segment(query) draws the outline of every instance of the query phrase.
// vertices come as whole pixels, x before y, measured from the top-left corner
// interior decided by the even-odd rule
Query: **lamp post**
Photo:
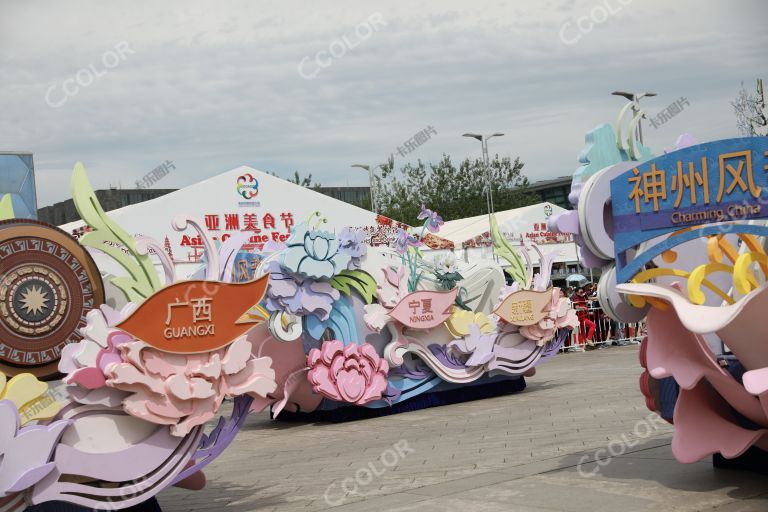
[[[377,210],[375,201],[374,190],[373,184],[374,172],[377,168],[381,168],[384,164],[379,164],[375,166],[371,167],[370,165],[362,164],[354,164],[350,167],[355,168],[360,168],[366,170],[369,174],[369,188],[370,192],[371,208],[374,214],[377,214]]]
[[[611,95],[621,96],[629,100],[632,104],[631,108],[633,113],[633,118],[637,116],[640,111],[639,100],[644,97],[650,97],[657,96],[657,93],[650,92],[632,93],[621,91],[613,91]],[[642,145],[643,143],[643,139],[641,125],[641,120],[638,119],[637,129],[638,131],[638,139]]]
[[[482,154],[486,172],[486,198],[489,222],[489,235],[491,231],[491,217],[494,212],[494,207],[493,202],[491,176],[487,142],[490,138],[503,136],[503,133],[494,133],[490,135],[484,135],[473,133],[466,133],[462,135],[465,137],[473,138],[481,142]]]

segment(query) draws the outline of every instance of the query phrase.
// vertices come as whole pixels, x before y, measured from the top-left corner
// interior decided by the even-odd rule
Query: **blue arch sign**
[[[682,149],[639,164],[611,181],[611,192],[617,277],[619,283],[628,281],[652,259],[671,247],[702,235],[721,233],[723,227],[711,226],[722,222],[743,221],[745,222],[729,231],[768,235],[768,228],[761,226],[747,226],[745,221],[759,218],[768,218],[768,137],[748,137],[715,141]],[[628,261],[627,251],[650,239],[694,227],[698,229],[666,240]]]

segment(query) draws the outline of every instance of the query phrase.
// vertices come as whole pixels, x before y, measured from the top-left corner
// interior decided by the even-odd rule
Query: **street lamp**
[[[499,137],[505,135],[502,133],[494,133],[490,135],[484,135],[473,133],[466,133],[462,135],[465,137],[473,138],[481,142],[482,153],[486,171],[486,199],[488,211],[489,225],[489,234],[491,230],[491,217],[494,211],[494,208],[491,183],[492,179],[489,160],[487,141],[494,137]]]
[[[370,165],[362,164],[354,164],[350,167],[355,168],[359,168],[363,169],[369,173],[369,188],[370,192],[371,208],[374,214],[377,214],[377,210],[375,201],[374,190],[373,182],[374,172],[377,168],[381,168],[385,164],[379,164],[375,166],[371,167]]]
[[[610,94],[623,97],[627,99],[631,102],[631,107],[633,114],[634,119],[640,112],[639,100],[644,97],[650,97],[657,96],[657,93],[650,92],[632,93],[621,91],[615,91]],[[638,139],[642,145],[643,143],[643,139],[641,125],[641,120],[638,119],[637,129],[638,131]]]

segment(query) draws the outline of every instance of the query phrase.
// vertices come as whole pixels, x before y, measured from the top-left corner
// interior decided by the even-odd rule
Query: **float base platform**
[[[317,410],[309,413],[284,411],[275,419],[279,421],[294,422],[330,422],[334,423],[372,418],[429,408],[500,396],[520,392],[526,388],[525,377],[471,386],[467,386],[448,390],[426,393],[395,404],[389,407],[371,408],[356,406],[341,407],[333,410]]]
[[[733,459],[727,459],[719,454],[713,455],[713,467],[721,469],[731,469],[745,471],[749,471],[765,475],[768,475],[768,452],[755,447],[752,447],[740,456]]]
[[[64,502],[48,502],[41,504],[26,508],[24,512],[92,512],[94,509],[87,508]],[[138,505],[121,510],[124,512],[163,512],[157,500],[153,498]]]

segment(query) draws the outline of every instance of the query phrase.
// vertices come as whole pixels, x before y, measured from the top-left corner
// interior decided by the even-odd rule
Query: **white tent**
[[[338,231],[347,226],[363,228],[373,244],[387,243],[401,225],[363,209],[249,167],[242,166],[152,200],[110,211],[107,215],[130,234],[147,236],[157,241],[175,261],[179,275],[190,274],[198,265],[203,252],[202,240],[191,226],[183,231],[175,231],[172,225],[176,215],[184,214],[200,222],[202,229],[216,241],[223,242],[238,232],[246,232],[249,237],[249,246],[259,248],[268,241],[283,242],[288,238],[291,226],[307,221],[317,211],[326,221],[318,224],[319,218],[315,215],[310,223],[324,230]],[[85,226],[81,220],[61,226],[63,230],[77,235]]]
[[[577,249],[571,235],[551,232],[547,227],[547,220],[553,215],[567,211],[561,207],[548,202],[544,202],[534,205],[497,212],[495,216],[506,239],[519,246],[523,240],[536,243],[544,253],[552,258],[555,263],[576,263],[578,259]],[[453,243],[457,257],[468,263],[476,263],[493,258],[490,236],[489,216],[485,214],[446,222],[441,228],[439,235]],[[532,253],[532,259],[536,264],[539,258]],[[446,251],[432,251],[433,254],[441,254]]]
[[[540,244],[546,243],[548,237],[553,242],[565,243],[572,240],[565,235],[558,237],[556,233],[549,232],[546,226],[547,221],[550,216],[566,211],[565,209],[551,203],[545,202],[537,204],[498,212],[494,214],[504,235],[518,237],[522,235]],[[489,218],[486,214],[446,222],[441,228],[439,235],[453,242],[456,248],[462,248],[474,245],[470,241],[479,237],[487,237],[489,230]]]

